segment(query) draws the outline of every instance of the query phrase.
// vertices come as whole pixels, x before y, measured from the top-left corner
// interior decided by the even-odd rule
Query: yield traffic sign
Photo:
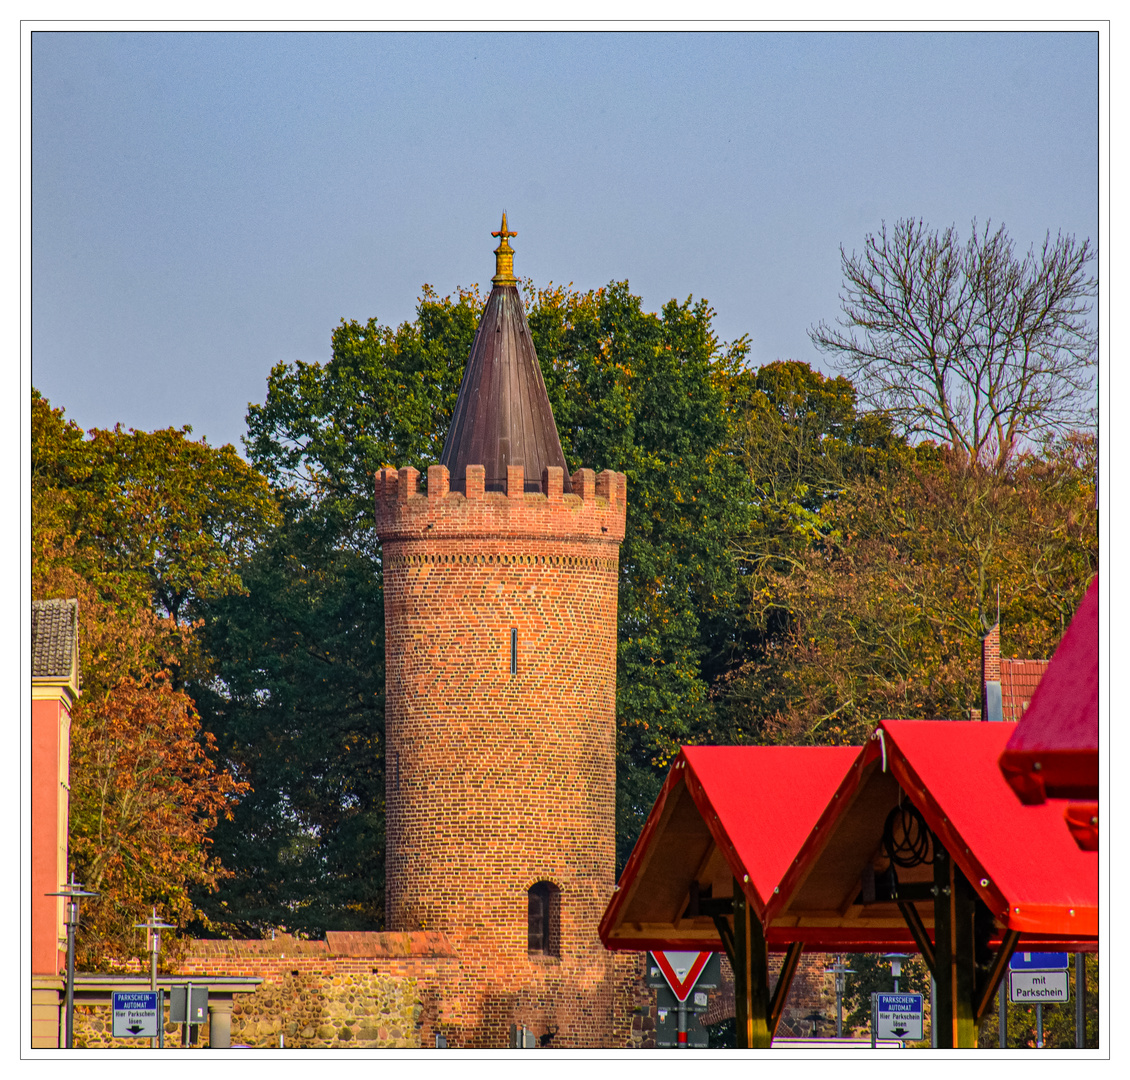
[[[685,1002],[713,954],[709,952],[659,951],[651,954],[678,1001]]]

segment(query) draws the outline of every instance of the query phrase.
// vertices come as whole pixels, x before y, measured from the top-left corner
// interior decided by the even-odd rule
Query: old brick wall
[[[484,492],[482,467],[467,467],[466,495],[451,492],[446,468],[432,466],[422,495],[415,469],[382,470],[376,480],[376,521],[383,548],[386,625],[386,925],[397,931],[440,930],[448,936],[460,957],[460,975],[443,990],[451,1046],[505,1047],[510,1023],[524,1024],[555,1047],[608,1046],[613,1026],[614,963],[597,938],[597,927],[614,882],[616,617],[619,544],[624,534],[626,482],[621,474],[580,470],[572,477],[573,494],[564,495],[562,470],[547,469],[542,493],[525,493],[522,468],[509,467],[506,493]],[[534,955],[527,948],[527,891],[539,880],[559,889],[559,955]],[[512,632],[517,631],[516,671],[512,672]]]

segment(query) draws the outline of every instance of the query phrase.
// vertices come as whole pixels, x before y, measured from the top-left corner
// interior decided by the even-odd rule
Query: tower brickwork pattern
[[[528,492],[522,466],[508,466],[505,492],[485,492],[483,466],[468,465],[464,492],[452,491],[447,467],[431,466],[422,493],[416,469],[381,469],[376,478],[376,525],[382,543],[386,631],[386,927],[398,931],[435,930],[445,932],[459,956],[458,974],[446,989],[440,1026],[454,1047],[505,1047],[510,1023],[525,1025],[554,1048],[609,1046],[613,1037],[616,970],[596,931],[614,884],[616,632],[619,549],[625,529],[626,485],[624,474],[581,469],[571,477],[572,494],[565,494],[562,468],[543,469],[539,492]],[[545,952],[528,949],[527,891],[541,881],[554,886],[554,938]]]

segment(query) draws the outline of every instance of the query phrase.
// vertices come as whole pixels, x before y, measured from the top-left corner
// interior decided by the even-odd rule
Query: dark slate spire
[[[490,234],[500,238],[492,291],[485,307],[468,360],[440,463],[449,468],[451,490],[465,491],[465,473],[467,465],[484,465],[486,490],[504,491],[508,465],[523,465],[526,492],[541,492],[542,469],[558,465],[564,471],[564,491],[571,491],[570,479],[540,368],[513,272],[513,251],[507,240],[517,234],[508,230],[505,212],[500,230]]]

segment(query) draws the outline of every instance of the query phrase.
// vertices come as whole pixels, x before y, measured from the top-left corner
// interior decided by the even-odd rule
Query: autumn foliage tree
[[[183,925],[197,914],[189,890],[214,888],[225,872],[211,852],[210,832],[249,788],[217,764],[215,740],[201,729],[193,700],[178,683],[176,673],[200,663],[184,603],[188,590],[170,607],[160,589],[162,582],[191,582],[194,594],[231,587],[237,554],[229,549],[206,566],[186,569],[167,560],[178,547],[176,523],[207,518],[207,506],[177,506],[176,483],[167,483],[153,463],[135,460],[128,447],[170,446],[167,432],[148,442],[135,431],[121,437],[124,447],[102,431],[89,438],[37,393],[33,399],[33,479],[32,592],[35,599],[78,598],[82,694],[73,711],[71,735],[70,870],[100,896],[86,904],[79,942],[79,964],[94,969],[144,952],[144,939],[134,927],[156,907],[165,920]],[[185,488],[210,448],[203,443],[191,450],[157,455],[167,468],[179,463]],[[227,486],[257,486],[245,464],[228,479],[223,457],[211,476],[202,468],[202,488],[219,478]],[[204,543],[196,536],[180,541],[181,550]],[[264,505],[271,505],[260,480],[257,491]],[[213,536],[213,544],[231,544],[229,536]],[[137,505],[130,509],[129,492],[138,491]],[[164,511],[158,500],[169,489]]]
[[[767,588],[785,617],[763,656],[747,659],[728,690],[746,704],[749,726],[771,742],[858,742],[883,717],[967,719],[979,702],[980,639],[1000,618],[1003,655],[1049,657],[1099,564],[1093,436],[1077,434],[1012,461],[1002,473],[979,465],[949,447],[917,446],[909,460],[876,476],[862,477],[821,508],[811,543],[798,553]]]

